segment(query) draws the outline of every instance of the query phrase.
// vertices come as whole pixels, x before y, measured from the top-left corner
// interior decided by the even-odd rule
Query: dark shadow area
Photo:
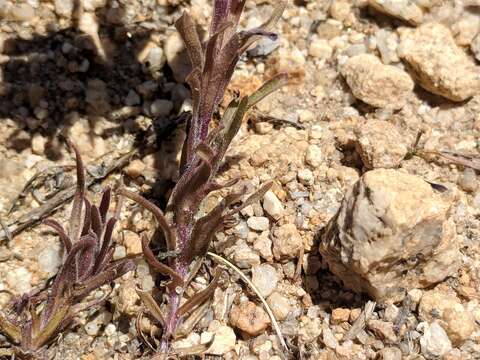
[[[309,293],[312,299],[313,305],[319,305],[322,311],[329,313],[334,309],[343,307],[352,308],[363,308],[364,304],[369,300],[367,296],[357,294],[343,286],[342,281],[335,276],[327,267],[318,249],[323,237],[324,237],[326,228],[324,227],[317,230],[311,252],[306,254],[306,265],[304,268],[303,286]]]
[[[101,136],[107,138],[116,132],[120,134],[126,131],[138,134],[145,130],[125,125],[125,121],[137,115],[145,114],[153,119],[154,134],[168,132],[171,116],[156,118],[150,114],[144,113],[149,111],[148,103],[156,99],[171,99],[174,86],[166,86],[174,79],[168,66],[155,67],[159,64],[151,64],[147,61],[139,62],[138,55],[145,47],[153,34],[170,25],[158,23],[150,28],[136,25],[132,29],[118,21],[112,21],[112,13],[111,0],[102,8],[98,8],[95,12],[98,25],[98,35],[106,56],[102,58],[102,52],[98,47],[98,40],[82,31],[79,22],[81,9],[78,0],[72,13],[72,22],[71,27],[58,31],[53,24],[46,35],[33,34],[27,41],[20,37],[9,39],[5,42],[3,54],[9,56],[8,61],[2,64],[3,84],[0,93],[0,117],[13,119],[20,126],[5,146],[21,151],[31,146],[31,140],[34,134],[38,132],[47,139],[45,154],[50,160],[57,160],[60,156],[58,137],[67,133],[78,118],[88,118],[91,131],[95,129],[96,122],[103,117],[113,124],[108,130],[102,131]],[[125,10],[117,6],[113,11],[116,18],[121,19]],[[134,115],[122,112],[130,102]],[[137,100],[126,101],[128,96],[135,98],[130,90],[136,90]],[[144,142],[142,135],[138,135],[140,144]],[[176,111],[181,104],[175,103]]]
[[[412,25],[408,22],[383,13],[368,5],[361,8],[358,15],[359,20],[371,23],[376,23],[380,28],[385,29],[393,28],[394,29],[401,26],[407,26],[412,27]]]
[[[470,99],[466,100],[463,102],[454,102],[444,97],[429,92],[417,84],[414,89],[415,94],[417,95],[420,100],[426,102],[430,107],[453,108],[464,106]],[[412,74],[412,73],[408,66],[406,66],[406,70]],[[411,75],[413,79],[415,79],[413,75]]]

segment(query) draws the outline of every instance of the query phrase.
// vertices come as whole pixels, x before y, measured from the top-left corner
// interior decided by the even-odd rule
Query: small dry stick
[[[19,218],[12,221],[0,231],[0,241],[6,239],[9,235],[13,236],[32,226],[49,215],[55,210],[73,197],[76,189],[76,184],[73,184],[72,186],[60,192],[39,207],[32,210]],[[128,164],[130,160],[135,154],[137,150],[134,150],[122,155],[117,158],[104,160],[97,168],[97,171],[90,171],[86,180],[86,186],[88,187],[98,181],[103,179],[110,174],[115,171],[122,168]]]
[[[305,247],[302,243],[300,250],[299,251],[299,257],[296,268],[293,281],[296,282],[300,279],[301,275],[302,268],[304,255],[305,253]]]
[[[284,339],[283,335],[281,331],[278,323],[272,311],[264,298],[256,287],[244,273],[240,269],[230,262],[222,257],[211,252],[207,252],[208,255],[216,261],[223,264],[227,266],[236,272],[242,279],[253,291],[257,295],[261,301],[267,312],[270,318],[278,338],[283,347],[287,351],[289,351],[288,347]]]
[[[349,340],[353,340],[358,334],[365,326],[367,322],[370,318],[375,308],[376,304],[376,302],[370,301],[368,302],[367,302],[364,309],[360,315],[356,320],[345,336],[343,341]]]

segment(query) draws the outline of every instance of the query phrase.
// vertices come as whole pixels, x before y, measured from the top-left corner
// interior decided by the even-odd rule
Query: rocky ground
[[[473,0],[291,0],[277,29],[281,36],[279,42],[263,41],[243,57],[228,93],[249,93],[277,72],[289,72],[290,84],[258,105],[248,118],[228,153],[221,178],[241,178],[236,188],[253,190],[266,181],[274,180],[273,189],[259,202],[243,210],[232,227],[217,234],[211,249],[243,270],[267,300],[295,359],[480,359],[480,188],[477,176],[480,136],[480,1]],[[60,141],[62,136],[75,140],[92,172],[99,168],[105,156],[119,156],[141,146],[151,134],[157,134],[157,148],[138,157],[91,188],[90,198],[99,199],[101,186],[118,187],[122,182],[162,204],[177,176],[178,154],[184,134],[183,125],[172,126],[178,114],[190,108],[190,93],[183,80],[190,70],[172,22],[187,8],[204,32],[208,28],[211,0],[83,0],[83,11],[74,0],[0,0],[0,216],[6,224],[14,222],[75,181],[71,173],[72,158]],[[211,306],[201,308],[200,321],[173,345],[178,348],[207,342],[216,335],[206,358],[245,359],[281,359],[287,356],[258,297],[233,271],[216,292]],[[149,354],[136,335],[134,320],[142,308],[134,287],[139,282],[144,289],[155,287],[155,278],[143,261],[134,272],[117,281],[109,304],[83,313],[72,330],[62,335],[51,350],[56,359],[136,359]],[[41,224],[20,233],[0,248],[0,302],[4,307],[12,296],[33,290],[55,274],[63,254],[58,238]],[[128,202],[117,230],[116,258],[141,253],[139,233],[155,228],[151,215]],[[241,26],[250,27],[260,24],[272,10],[268,1],[249,1]],[[10,216],[8,210],[34,174],[41,174],[20,200]],[[200,274],[193,287],[204,288],[207,280]],[[53,214],[60,220],[67,218],[68,207]],[[147,320],[142,325],[146,331],[155,331]],[[210,198],[213,205],[220,193]]]

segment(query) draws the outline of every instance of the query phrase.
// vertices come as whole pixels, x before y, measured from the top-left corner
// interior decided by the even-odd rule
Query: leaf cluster
[[[270,182],[262,185],[259,190],[242,201],[244,193],[230,193],[208,212],[203,212],[204,201],[211,192],[235,185],[236,179],[222,184],[215,178],[229,146],[238,132],[246,112],[285,83],[286,76],[281,74],[271,79],[250,96],[236,97],[228,104],[219,123],[213,126],[212,119],[221,102],[241,55],[261,36],[276,40],[277,35],[271,31],[286,7],[285,1],[277,1],[270,19],[261,26],[250,30],[238,31],[239,20],[247,0],[214,0],[214,10],[208,39],[202,43],[191,17],[186,12],[176,21],[176,26],[184,41],[192,69],[187,79],[192,92],[193,108],[187,127],[187,136],[182,150],[178,181],[173,190],[165,213],[153,203],[135,193],[123,188],[117,194],[131,199],[153,213],[164,240],[165,253],[156,254],[150,246],[151,241],[145,233],[141,234],[143,256],[151,268],[167,278],[165,285],[166,304],[156,299],[152,293],[139,289],[138,293],[150,315],[163,330],[159,350],[164,354],[169,352],[169,343],[176,335],[178,328],[196,308],[210,298],[220,282],[222,272],[217,268],[210,284],[203,290],[186,299],[184,295],[192,279],[196,276],[215,233],[232,221],[233,216],[246,207],[262,198],[271,186]],[[63,263],[52,283],[45,289],[16,300],[7,314],[0,316],[0,332],[6,335],[15,346],[15,354],[23,358],[36,358],[57,335],[68,327],[78,312],[102,302],[105,298],[84,302],[91,292],[134,269],[136,263],[131,259],[113,260],[114,245],[112,234],[119,215],[121,204],[119,199],[113,215],[109,215],[111,189],[105,189],[99,206],[92,205],[86,198],[85,171],[78,149],[70,144],[76,156],[77,186],[69,221],[66,228],[51,218],[44,222],[56,231],[66,249]]]
[[[286,79],[285,74],[280,74],[266,83],[252,95],[234,99],[228,104],[218,125],[213,128],[211,120],[223,97],[241,55],[260,37],[276,39],[277,35],[270,31],[280,17],[286,5],[284,1],[277,2],[271,18],[261,26],[252,30],[236,31],[246,0],[215,0],[209,38],[205,43],[201,41],[193,21],[187,12],[176,21],[176,26],[184,41],[193,70],[186,79],[192,91],[193,108],[181,157],[180,177],[172,192],[165,214],[152,203],[138,195],[123,189],[119,193],[135,201],[153,213],[165,238],[166,254],[177,254],[162,262],[156,258],[149,245],[150,241],[146,236],[142,237],[143,253],[151,267],[171,279],[166,287],[168,302],[167,311],[163,312],[151,294],[141,291],[139,293],[150,313],[163,330],[160,351],[168,351],[168,343],[175,335],[178,327],[189,312],[210,297],[218,283],[219,271],[208,287],[182,303],[183,295],[198,270],[197,264],[206,253],[215,233],[231,220],[233,215],[252,203],[262,198],[272,184],[265,184],[245,201],[240,204],[243,194],[228,194],[208,213],[202,215],[201,204],[211,192],[236,184],[236,179],[224,184],[217,182],[216,176],[229,145],[239,130],[246,112],[268,95],[283,85]]]
[[[96,299],[84,302],[85,298],[93,291],[134,269],[135,265],[134,260],[126,258],[113,262],[114,243],[112,239],[113,230],[118,218],[120,206],[119,202],[113,216],[109,216],[111,189],[105,189],[99,206],[93,205],[85,197],[85,172],[80,154],[76,146],[70,143],[70,148],[76,153],[77,186],[67,230],[55,219],[48,219],[43,222],[54,229],[64,244],[65,254],[60,269],[49,287],[31,295],[26,294],[19,299],[14,300],[12,307],[6,315],[0,315],[0,330],[16,346],[15,351],[16,355],[23,358],[38,358],[43,348],[71,324],[74,318],[79,312],[103,302],[105,298]]]

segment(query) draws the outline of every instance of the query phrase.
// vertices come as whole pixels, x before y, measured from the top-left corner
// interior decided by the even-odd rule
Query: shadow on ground
[[[3,55],[8,55],[8,60],[0,64],[3,75],[3,85],[0,91],[0,117],[13,119],[18,124],[18,128],[5,146],[20,151],[31,147],[32,134],[40,132],[47,140],[45,155],[52,160],[57,160],[60,156],[58,136],[67,133],[78,117],[88,119],[91,132],[95,127],[95,123],[102,117],[113,123],[109,130],[100,136],[107,137],[116,131],[120,132],[124,131],[123,121],[130,117],[128,113],[123,116],[113,116],[125,108],[125,100],[131,89],[145,89],[136,105],[136,116],[144,111],[144,103],[156,99],[172,98],[171,89],[164,85],[173,80],[168,65],[153,69],[150,63],[138,61],[138,55],[149,41],[152,34],[166,27],[170,24],[158,24],[156,29],[149,29],[136,24],[131,28],[108,19],[110,2],[105,7],[97,9],[95,13],[98,23],[98,32],[108,60],[103,59],[94,38],[83,31],[78,19],[81,9],[78,0],[73,11],[71,26],[60,31],[52,30],[45,35],[32,34],[27,41],[19,37],[5,41]],[[116,8],[116,17],[122,18],[122,8]],[[153,120],[154,126],[162,121]],[[169,119],[160,119],[165,123]]]

